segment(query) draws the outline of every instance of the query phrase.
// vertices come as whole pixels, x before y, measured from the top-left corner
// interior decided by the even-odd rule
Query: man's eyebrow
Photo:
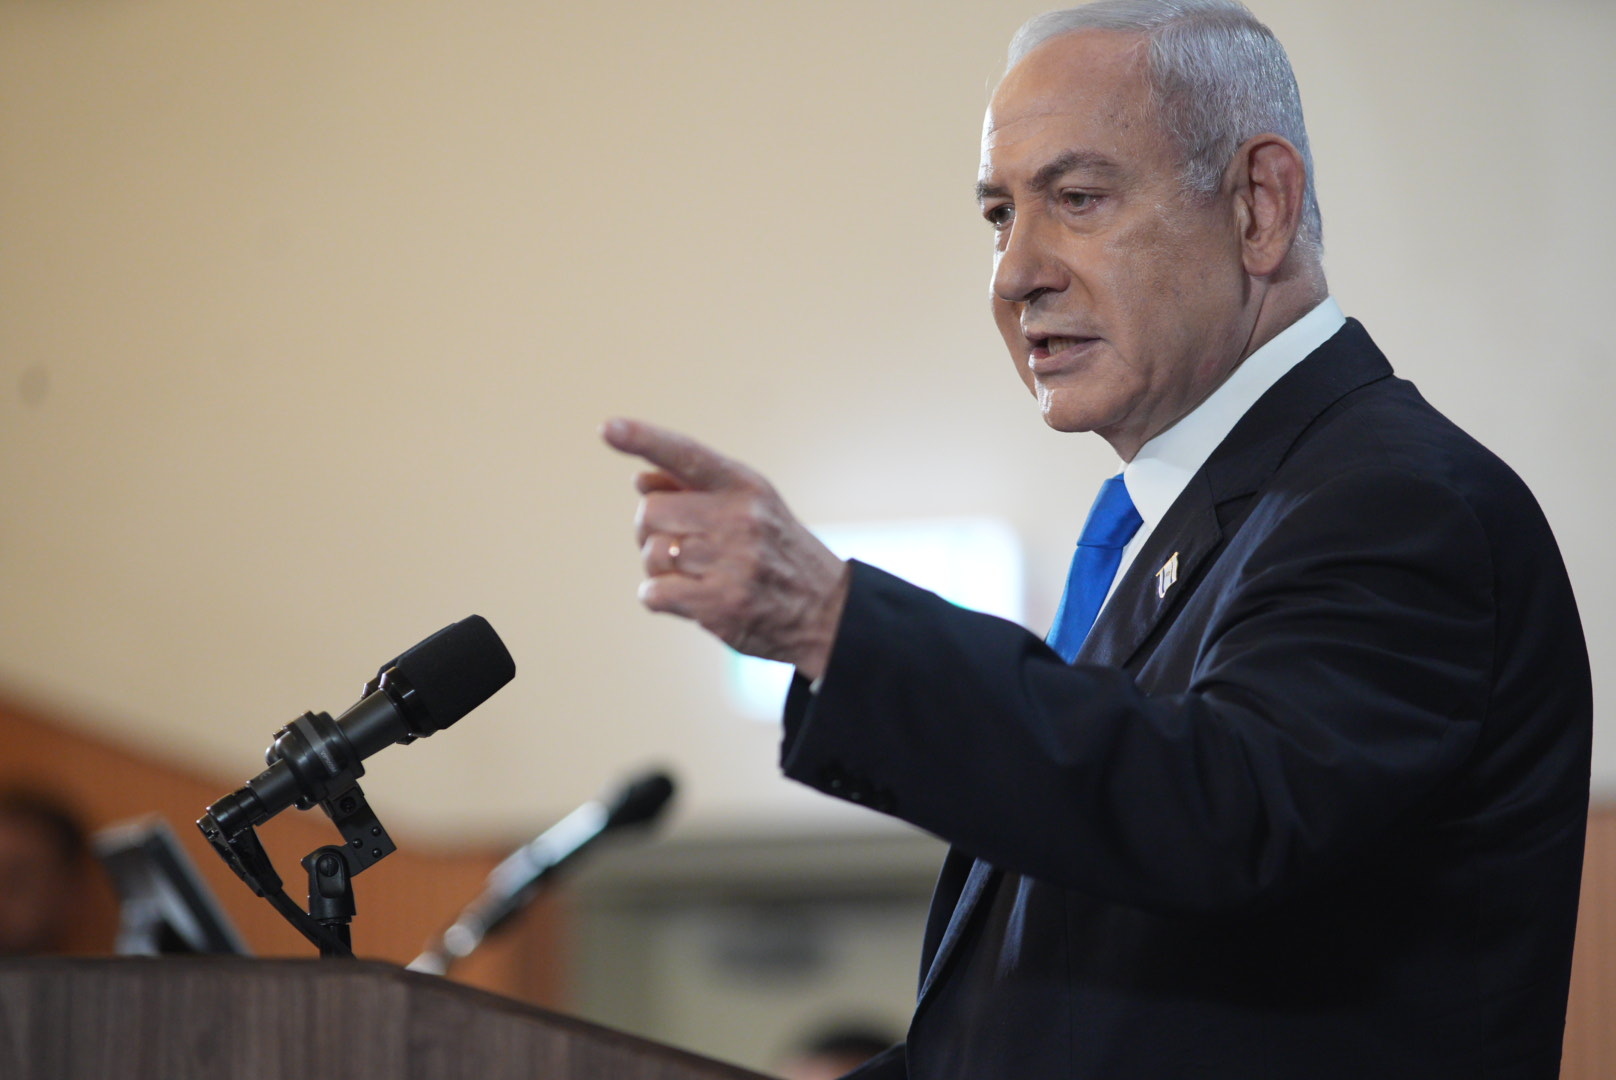
[[[1113,173],[1121,169],[1117,163],[1103,154],[1092,151],[1069,150],[1059,155],[1037,170],[1028,186],[1037,191],[1045,190],[1061,177],[1068,173],[1079,169]],[[976,185],[976,198],[978,202],[991,197],[999,197],[1009,194],[1005,188],[989,181],[983,180]]]

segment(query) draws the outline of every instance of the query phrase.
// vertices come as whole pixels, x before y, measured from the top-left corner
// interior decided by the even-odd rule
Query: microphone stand
[[[205,837],[242,881],[256,894],[266,899],[292,926],[320,950],[321,958],[353,958],[350,924],[357,911],[351,878],[397,849],[356,782],[365,769],[356,758],[339,765],[336,755],[306,755],[325,764],[319,804],[341,833],[345,844],[322,846],[300,860],[309,877],[309,911],[305,913],[284,891],[283,883],[257,836],[254,822],[228,797],[209,807],[197,824]],[[309,730],[307,716],[279,731],[268,755],[271,762],[287,752],[288,733],[294,741]]]
[[[363,689],[360,701],[335,720],[327,713],[307,712],[277,732],[265,756],[267,768],[244,786],[211,804],[197,823],[207,840],[248,887],[265,898],[326,957],[352,957],[350,923],[355,914],[352,878],[397,849],[356,783],[365,771],[362,759],[390,745],[411,742],[452,725],[511,680],[516,670],[508,651],[484,618],[474,615],[446,627],[385,665]],[[310,910],[305,914],[288,896],[254,829],[291,805],[306,811],[318,803],[342,834],[343,845],[323,845],[301,860],[308,875]]]

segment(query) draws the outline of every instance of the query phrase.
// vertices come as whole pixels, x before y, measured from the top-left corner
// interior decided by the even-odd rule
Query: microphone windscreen
[[[659,815],[674,793],[675,787],[673,780],[666,773],[656,772],[639,777],[620,790],[610,803],[608,812],[607,829],[649,822]]]
[[[453,724],[488,699],[515,676],[515,663],[497,633],[482,616],[473,615],[441,630],[398,657],[393,666],[415,693],[414,707],[424,711],[427,723],[411,725],[423,728],[415,734],[429,734]]]

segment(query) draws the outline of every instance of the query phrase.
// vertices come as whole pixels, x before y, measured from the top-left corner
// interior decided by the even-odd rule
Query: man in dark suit
[[[1279,43],[1232,0],[1122,0],[1035,19],[1018,37],[985,124],[979,198],[996,237],[993,310],[1011,356],[1053,428],[1101,433],[1127,464],[1095,506],[1110,538],[1085,538],[1050,642],[860,565],[843,566],[798,525],[763,478],[681,436],[627,420],[608,424],[607,440],[657,466],[640,478],[644,603],[695,619],[739,649],[796,664],[782,756],[788,776],[918,824],[952,842],[926,936],[920,997],[908,1041],[856,1074],[867,1078],[1554,1078],[1564,1014],[1586,812],[1592,690],[1576,608],[1553,539],[1531,495],[1508,468],[1428,406],[1327,294],[1300,101]]]

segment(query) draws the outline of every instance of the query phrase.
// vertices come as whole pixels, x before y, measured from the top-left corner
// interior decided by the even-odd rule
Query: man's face
[[[982,211],[995,230],[993,314],[1018,371],[1039,402],[1046,423],[1060,431],[1097,431],[1126,459],[1204,400],[1246,354],[1253,323],[1233,200],[1225,191],[1211,197],[1185,192],[1179,179],[1180,159],[1149,101],[1145,41],[1140,35],[1082,30],[1053,38],[1028,55],[1006,76],[994,96],[985,121],[979,191]]]

